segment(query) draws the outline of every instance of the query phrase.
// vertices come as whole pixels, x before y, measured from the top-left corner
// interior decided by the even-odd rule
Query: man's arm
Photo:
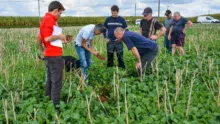
[[[137,69],[141,68],[141,59],[138,51],[136,47],[132,47],[131,50],[133,54],[136,58],[137,59],[136,68]]]
[[[104,38],[107,43],[109,42],[109,39],[107,37],[107,33],[106,35],[108,28],[108,19],[107,17],[104,23],[104,28],[105,28],[103,32],[103,34]]]
[[[157,39],[164,35],[166,31],[166,28],[163,26],[160,30],[159,34],[157,35]]]
[[[95,51],[93,50],[95,49],[90,48],[86,45],[86,41],[83,37],[82,40],[82,47],[91,53],[95,55],[99,55],[99,53]]]
[[[38,32],[36,36],[36,38],[38,45],[39,50],[42,52],[44,51],[43,44],[41,40],[40,33]]]
[[[171,35],[173,26],[171,26],[170,29],[168,36],[168,40],[171,40]]]
[[[137,60],[137,62],[141,62],[141,59],[138,51],[136,47],[132,47],[131,50],[131,51],[136,58]]]
[[[186,33],[186,29],[187,30],[194,24],[190,21],[188,21],[186,26],[184,30],[183,31],[184,35]]]
[[[59,39],[63,41],[65,44],[66,42],[66,36],[62,34],[58,35],[53,35],[54,28],[54,24],[57,23],[52,19],[48,19],[45,23],[45,27],[41,30],[43,31],[40,31],[43,35],[44,40],[47,42],[51,42]]]
[[[159,38],[165,34],[166,30],[166,28],[161,24],[157,21],[156,20],[154,27],[155,29],[160,30],[159,34],[158,35],[154,35],[150,36],[150,39],[155,40]]]
[[[143,35],[142,32],[142,28],[140,26],[140,34]]]
[[[125,19],[123,18],[122,24],[122,28],[123,28],[127,31],[129,31],[127,23]]]
[[[143,35],[142,25],[142,21],[141,19],[140,25],[140,29],[139,30],[141,35]]]
[[[67,37],[63,34],[59,34],[61,35],[52,35],[48,37],[45,38],[45,41],[50,42],[60,39],[63,43],[67,43],[66,38]]]
[[[92,39],[90,42],[90,47],[93,51],[94,50],[93,41]]]

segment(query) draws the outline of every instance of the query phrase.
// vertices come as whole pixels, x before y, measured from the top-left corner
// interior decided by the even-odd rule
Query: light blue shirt
[[[75,44],[79,46],[82,46],[82,38],[86,40],[86,44],[89,45],[91,41],[94,37],[95,36],[94,31],[95,25],[93,24],[85,26],[80,30],[80,31],[77,36],[75,40]]]

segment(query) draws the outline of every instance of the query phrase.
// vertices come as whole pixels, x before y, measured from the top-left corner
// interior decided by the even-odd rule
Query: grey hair
[[[178,15],[181,16],[180,12],[174,12],[174,15]]]
[[[114,32],[118,34],[120,34],[124,32],[126,30],[121,27],[117,27]]]
[[[104,25],[102,24],[96,24],[95,27],[95,29],[99,30],[101,33],[104,32]]]

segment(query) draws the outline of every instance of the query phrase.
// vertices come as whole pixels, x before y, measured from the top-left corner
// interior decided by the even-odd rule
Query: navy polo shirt
[[[123,38],[122,39],[126,45],[128,49],[129,50],[130,50],[134,47],[136,47],[137,48],[140,55],[146,53],[148,51],[152,51],[159,46],[157,44],[156,42],[144,37],[137,33],[129,31],[126,31],[124,34]]]

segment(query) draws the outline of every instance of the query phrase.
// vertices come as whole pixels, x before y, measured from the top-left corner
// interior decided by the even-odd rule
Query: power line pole
[[[159,22],[160,14],[160,0],[158,0],[158,20]]]
[[[38,7],[39,17],[40,19],[40,0],[38,0]]]
[[[135,4],[135,20],[136,18],[136,2]]]

